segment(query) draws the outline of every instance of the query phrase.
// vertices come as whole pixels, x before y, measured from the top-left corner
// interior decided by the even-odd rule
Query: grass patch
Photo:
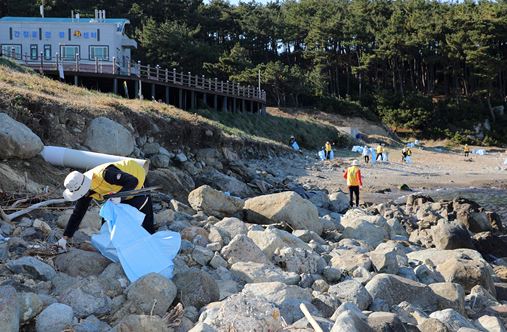
[[[334,127],[307,117],[293,118],[269,114],[263,115],[248,113],[231,113],[219,111],[201,109],[196,111],[200,115],[220,123],[224,132],[236,136],[248,138],[261,138],[278,142],[282,144],[287,144],[291,135],[295,136],[299,144],[304,147],[310,149],[317,149],[323,146],[326,141],[332,141],[341,146],[344,142],[344,138],[340,136]]]

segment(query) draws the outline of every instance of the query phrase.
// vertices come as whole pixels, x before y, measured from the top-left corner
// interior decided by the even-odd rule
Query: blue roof
[[[0,22],[11,22],[15,23],[24,22],[29,22],[52,23],[95,23],[118,24],[126,24],[130,23],[128,19],[112,18],[107,18],[98,22],[95,21],[94,18],[80,18],[79,20],[70,18],[66,18],[44,17],[46,18],[38,17],[0,17]]]

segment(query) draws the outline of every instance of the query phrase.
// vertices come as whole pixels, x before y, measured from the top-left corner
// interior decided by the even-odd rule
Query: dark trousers
[[[469,156],[469,152],[464,152],[466,158],[467,157]]]
[[[382,153],[378,153],[380,154],[377,154],[376,159],[377,160],[380,158],[382,161]]]
[[[327,160],[330,160],[330,152],[332,151],[325,151],[325,156]]]
[[[369,161],[370,157],[367,155],[365,155],[364,158],[365,163],[369,163]]]
[[[132,206],[136,208],[141,212],[145,214],[145,217],[142,224],[142,227],[151,234],[155,233],[154,218],[153,211],[153,207],[152,200],[150,195],[143,196],[136,196],[131,199],[122,201],[123,204],[127,204]],[[106,222],[102,218],[102,223]]]
[[[356,205],[358,208],[359,204],[359,186],[349,186],[350,201],[349,203],[350,207],[353,207],[353,196],[355,193],[355,199]]]

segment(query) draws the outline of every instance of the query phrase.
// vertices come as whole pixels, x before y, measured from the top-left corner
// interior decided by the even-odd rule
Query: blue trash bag
[[[298,144],[296,143],[298,142],[293,142],[292,147],[294,150],[299,151],[300,149]]]
[[[153,272],[161,274],[168,278],[172,278],[173,266],[172,261],[179,251],[181,244],[181,238],[179,233],[168,231],[160,231],[151,235],[141,226],[144,218],[144,214],[132,206],[125,204],[117,204],[107,201],[100,210],[100,214],[106,221],[102,226],[100,232],[92,237],[92,245],[99,250],[101,254],[113,261],[120,263],[127,277],[132,282],[149,273]]]
[[[332,160],[334,159],[334,152],[332,149],[330,152],[330,158],[329,156],[330,160]]]
[[[321,161],[325,160],[325,152],[324,150],[320,150],[318,153],[319,158]]]

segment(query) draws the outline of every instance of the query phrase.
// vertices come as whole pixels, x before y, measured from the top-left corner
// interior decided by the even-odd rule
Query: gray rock
[[[243,234],[235,236],[228,245],[223,248],[221,252],[222,255],[228,262],[231,265],[238,262],[254,262],[264,264],[270,264],[270,262],[264,253],[250,238]]]
[[[345,211],[349,208],[349,200],[346,194],[340,191],[338,192],[332,193],[328,196],[329,200],[329,205],[331,210],[336,212],[341,213]]]
[[[259,196],[246,200],[245,205],[246,220],[251,223],[266,224],[281,222],[286,222],[294,229],[310,230],[319,235],[322,233],[322,226],[319,219],[317,208],[309,201],[302,198],[297,193],[289,191],[275,194]]]
[[[362,284],[354,280],[349,280],[330,286],[328,293],[342,302],[350,302],[357,305],[361,310],[365,310],[369,306],[372,301],[372,298],[368,292]]]
[[[244,203],[242,200],[226,195],[222,192],[214,189],[209,186],[205,185],[192,191],[188,196],[188,201],[193,209],[197,211],[202,211],[208,215],[221,218],[227,216],[233,216],[242,210]]]
[[[371,279],[366,286],[366,289],[373,299],[382,299],[390,306],[396,305],[403,301],[406,301],[415,305],[417,305],[426,310],[434,311],[437,307],[437,299],[431,289],[426,285],[407,279],[398,276],[386,274],[378,274]]]
[[[37,317],[36,322],[36,331],[40,332],[61,331],[72,326],[73,320],[74,315],[73,310],[70,306],[64,304],[58,303],[54,303],[49,306],[42,311]]]
[[[188,159],[186,155],[182,152],[181,152],[177,154],[176,154],[175,158],[178,162],[182,163],[187,161]]]
[[[84,145],[91,149],[93,151],[103,153],[124,156],[128,156],[133,152],[135,143],[132,135],[125,127],[114,121],[104,117],[99,117],[92,120],[89,125],[86,132],[86,137]]]
[[[128,285],[129,281],[123,270],[123,269],[119,263],[112,263],[105,268],[103,272],[99,276],[99,280],[107,296],[112,298],[122,294],[124,290]]]
[[[327,292],[329,288],[329,284],[324,280],[322,279],[318,279],[317,281],[316,279],[312,285],[312,289],[319,292]]]
[[[262,231],[260,230],[253,230],[253,229],[248,232],[248,237],[252,239],[255,243],[265,254],[269,258],[271,258],[276,250],[285,247],[300,248],[305,250],[312,251],[312,248],[302,240],[292,234],[282,230],[274,228],[268,228]]]
[[[59,270],[71,276],[79,276],[86,277],[100,274],[112,262],[97,252],[93,252],[76,249],[72,249],[66,253],[57,256],[55,260],[55,267]]]
[[[505,332],[506,330],[502,321],[497,317],[484,315],[480,317],[480,318],[476,320],[475,325],[479,328],[489,332]]]
[[[299,275],[295,273],[282,271],[281,269],[270,264],[264,264],[252,262],[239,262],[232,265],[230,269],[234,276],[247,283],[272,282],[278,281],[290,285],[294,285],[298,283],[300,279]]]
[[[424,264],[417,266],[414,270],[414,272],[417,278],[421,283],[428,284],[436,283],[445,281],[443,277],[432,267],[430,267],[425,264]]]
[[[342,270],[338,268],[331,267],[327,266],[323,271],[323,275],[327,282],[328,281],[330,283],[334,283],[338,282],[341,278],[342,274]]]
[[[347,311],[352,312],[359,318],[366,321],[367,318],[363,313],[357,306],[356,304],[349,302],[344,302],[337,308],[331,317],[331,320],[336,321],[336,320],[342,313]]]
[[[151,142],[153,143],[145,143],[142,149],[144,154],[147,156],[155,155],[159,153],[161,148],[159,144],[155,142]]]
[[[166,313],[176,296],[177,289],[172,281],[156,273],[150,273],[135,281],[127,290],[127,297],[132,303],[136,309],[135,311],[131,311],[131,313],[142,314],[154,314],[162,317]]]
[[[348,272],[352,272],[358,268],[361,267],[367,270],[371,269],[372,264],[371,260],[368,255],[360,253],[345,249],[339,250],[333,250],[331,253],[332,257],[331,260],[331,266],[340,270]]]
[[[254,296],[247,296],[243,294],[236,294],[219,303],[215,306],[206,309],[200,316],[200,322],[208,325],[215,331],[223,331],[227,330],[240,331],[280,331],[282,328],[282,321],[279,309],[273,304],[260,297]],[[197,331],[209,331],[204,329],[198,329]]]
[[[164,320],[157,316],[143,315],[129,315],[120,321],[117,325],[113,327],[110,332],[123,332],[132,331],[155,332],[170,332],[173,330],[169,328],[168,329],[167,324]]]
[[[68,305],[73,308],[74,312],[78,317],[83,318],[93,314],[94,315],[101,315],[110,313],[112,308],[112,301],[105,293],[98,279],[91,277],[92,278],[79,280],[77,284],[65,290],[60,297],[61,302]]]
[[[492,277],[494,273],[488,263],[481,259],[476,260],[464,257],[458,259],[452,258],[442,263],[437,265],[436,269],[443,277],[445,281],[461,284],[466,292],[470,292],[473,287],[477,285],[480,285],[487,289],[491,294],[496,295],[496,291]]]
[[[209,264],[211,266],[216,269],[220,267],[226,268],[228,265],[227,261],[219,255],[220,254],[215,253]]]
[[[405,331],[403,324],[397,316],[398,315],[388,312],[374,312],[368,316],[367,323],[374,331],[379,332],[388,332]]]
[[[182,202],[186,203],[188,198],[189,193],[195,188],[195,184],[191,176],[190,176],[185,172],[179,169],[172,166],[168,166],[167,168],[162,168],[154,170],[150,170],[147,177],[147,181],[150,183],[155,183],[162,187],[162,192],[172,195],[173,197]]]
[[[390,237],[383,227],[378,226],[369,222],[365,220],[357,219],[342,219],[341,223],[344,228],[342,235],[347,238],[356,239],[361,240],[367,243],[371,248],[375,248],[379,244]]]
[[[184,272],[178,273],[174,276],[173,280],[178,290],[177,296],[184,306],[193,306],[199,309],[204,306],[212,302],[219,300],[219,288],[215,280],[210,275],[203,271],[196,269],[191,269]]]
[[[435,318],[427,318],[429,319],[425,319],[422,323],[417,326],[420,331],[423,332],[449,332],[449,330],[446,325],[437,319]]]
[[[27,322],[36,316],[43,310],[44,304],[40,297],[34,293],[18,293],[18,299],[20,311],[20,316],[21,322]]]
[[[430,284],[429,286],[434,293],[435,293],[438,300],[438,307],[440,310],[444,309],[449,308],[453,309],[464,315],[465,314],[464,299],[465,296],[463,288],[461,285],[454,283],[447,283],[438,283]]]
[[[309,322],[306,317],[304,317],[299,320],[295,322],[291,325],[286,328],[286,331],[311,332],[315,331],[314,330]],[[321,328],[324,331],[329,331],[333,328],[334,322],[328,319],[326,319],[321,317],[315,316],[314,318],[317,323]]]
[[[214,255],[213,251],[205,247],[197,246],[195,246],[192,252],[192,257],[194,261],[203,266],[205,266],[210,262]]]
[[[29,256],[25,256],[18,259],[11,261],[9,261],[6,265],[8,269],[15,273],[22,274],[26,275],[32,278],[47,281],[51,280],[56,274],[56,271],[49,265],[33,257]]]
[[[248,228],[244,222],[237,218],[224,218],[218,222],[214,226],[219,232],[222,237],[224,244],[228,244],[235,236],[242,234],[248,234]]]
[[[300,303],[305,303],[308,305],[312,300],[312,295],[310,290],[301,288],[293,285],[289,286],[280,282],[270,282],[264,283],[246,284],[242,292],[245,296],[251,297],[255,297],[255,296],[263,298],[267,301],[275,304],[280,310],[282,316],[288,324],[289,324],[303,317],[303,314],[300,312],[299,307]]]
[[[14,158],[27,159],[34,157],[41,152],[44,146],[40,138],[35,134],[25,125],[13,119],[5,113],[0,113],[0,155],[4,159]]]
[[[207,324],[203,323],[197,323],[193,328],[188,331],[191,332],[217,332],[219,331],[215,328]]]
[[[150,159],[151,165],[155,167],[156,168],[166,168],[170,166],[171,160],[169,156],[162,154],[157,154],[150,157]]]
[[[461,328],[475,328],[474,324],[461,315],[453,309],[443,309],[445,310],[437,311],[433,312],[430,316],[431,318],[435,318],[445,324],[447,328],[451,331],[457,331]]]
[[[452,250],[450,249],[466,248],[473,249],[475,248],[473,244],[472,240],[468,231],[462,224],[455,222],[451,222],[440,220],[437,225],[431,228],[432,232],[433,242],[437,249]]]
[[[397,274],[399,269],[396,252],[392,251],[375,250],[369,253],[370,259],[376,271],[380,273]]]
[[[373,332],[372,328],[364,321],[357,316],[354,312],[348,311],[343,311],[337,318],[331,332],[341,332],[345,331],[350,332]]]
[[[200,174],[196,176],[196,181],[197,185],[208,185],[219,190],[224,192],[228,192],[232,195],[237,196],[242,198],[246,197],[250,197],[254,195],[253,190],[245,183],[239,180],[234,177],[224,174],[215,169],[211,169]]]
[[[20,308],[18,295],[15,289],[11,286],[0,286],[0,331],[11,332],[15,332],[19,331],[20,325],[20,319],[23,313]]]
[[[299,274],[320,274],[327,265],[325,260],[319,255],[313,252],[299,248],[286,247],[278,250],[276,250],[272,258],[273,262],[285,271],[298,273]]]
[[[170,202],[173,209],[178,212],[185,213],[189,215],[193,215],[197,212],[189,206],[175,199],[171,199],[171,201]]]
[[[76,332],[105,332],[110,330],[111,328],[108,324],[102,321],[101,321],[96,317],[92,315],[83,320],[78,324],[73,325],[73,331]]]

